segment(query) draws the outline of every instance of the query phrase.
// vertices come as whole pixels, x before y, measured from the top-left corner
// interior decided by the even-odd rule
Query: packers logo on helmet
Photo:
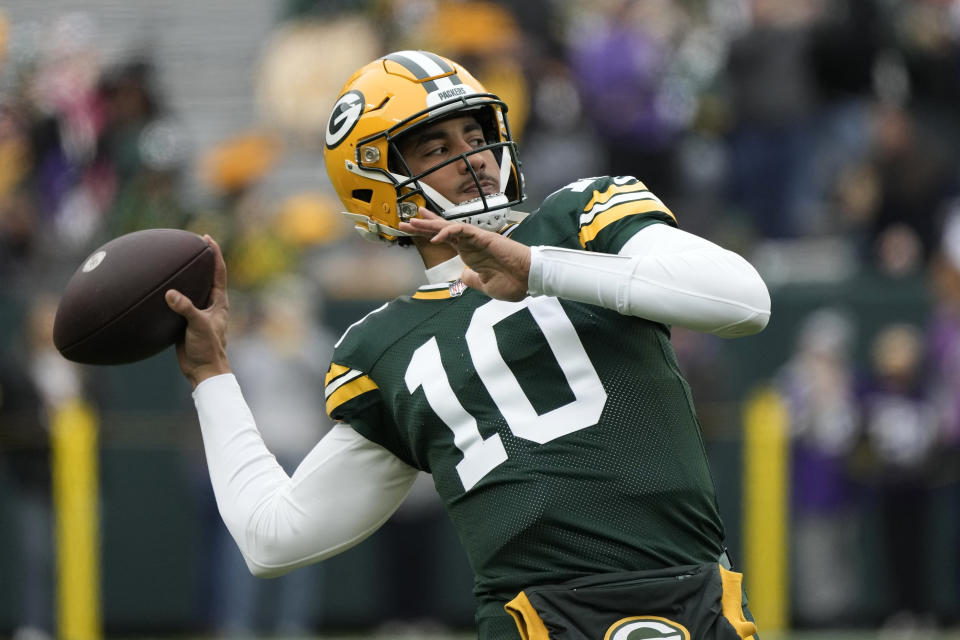
[[[619,620],[609,627],[604,636],[604,640],[690,640],[690,633],[683,625],[665,618],[654,616],[634,616]]]
[[[333,148],[340,144],[353,129],[362,114],[364,106],[364,95],[358,91],[349,91],[341,97],[334,106],[326,129],[325,140],[327,148]]]
[[[345,84],[334,106],[326,127],[324,158],[329,177],[357,231],[365,237],[393,242],[407,235],[399,229],[400,221],[416,216],[419,206],[426,207],[444,217],[495,230],[505,226],[510,208],[524,199],[523,182],[519,161],[506,116],[507,107],[498,97],[490,93],[465,69],[455,62],[427,51],[397,51],[372,62],[358,70]],[[412,130],[459,115],[470,115],[483,129],[484,144],[414,176],[400,154],[397,141]],[[465,202],[451,202],[423,179],[450,162],[466,162],[474,153],[492,152],[496,163],[495,178],[499,178],[499,189],[493,193],[478,187],[479,196]]]

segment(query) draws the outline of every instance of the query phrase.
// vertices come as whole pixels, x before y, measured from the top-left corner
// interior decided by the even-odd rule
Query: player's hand
[[[197,309],[188,297],[172,289],[166,292],[165,299],[169,307],[187,319],[187,328],[183,339],[175,346],[180,369],[194,387],[207,378],[231,371],[226,352],[226,339],[229,306],[226,288],[226,267],[219,245],[209,236],[205,234],[204,239],[215,253],[215,269],[209,304],[206,309]]]
[[[510,301],[519,301],[527,296],[530,261],[530,251],[529,247],[500,235],[471,225],[449,221],[422,207],[418,210],[420,217],[400,223],[400,230],[429,238],[432,243],[446,243],[454,248],[468,267],[461,276],[463,283],[470,287],[481,291],[493,298]]]

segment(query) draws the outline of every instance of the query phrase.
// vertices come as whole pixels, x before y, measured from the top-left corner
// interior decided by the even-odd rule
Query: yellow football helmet
[[[407,234],[399,230],[399,222],[416,216],[419,206],[424,206],[442,216],[494,230],[505,226],[510,208],[525,199],[519,161],[506,116],[507,107],[498,97],[490,93],[462,66],[438,55],[423,51],[399,51],[387,55],[359,69],[345,84],[334,106],[325,131],[325,162],[328,174],[358,232],[364,237],[394,242]],[[453,115],[461,111],[469,111],[483,127],[486,144],[415,175],[407,169],[396,144],[397,138],[412,129]],[[499,166],[500,192],[481,196],[467,202],[453,203],[422,181],[423,177],[452,162],[465,162],[468,156],[486,149],[493,152]],[[478,182],[478,192],[484,194]]]

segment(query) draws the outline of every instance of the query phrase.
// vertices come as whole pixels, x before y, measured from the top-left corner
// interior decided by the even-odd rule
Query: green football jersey
[[[416,468],[431,473],[475,573],[475,591],[481,602],[480,616],[505,615],[502,605],[524,588],[600,573],[651,569],[714,561],[722,551],[723,530],[690,390],[678,366],[667,326],[592,305],[539,295],[515,302],[498,301],[457,282],[430,286],[386,304],[351,326],[337,344],[326,383],[327,411]],[[504,233],[522,243],[617,253],[631,236],[649,224],[676,224],[670,211],[637,179],[604,177],[581,180],[550,195],[538,210]]]

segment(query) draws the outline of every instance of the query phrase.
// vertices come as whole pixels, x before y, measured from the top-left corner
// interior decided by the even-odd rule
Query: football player
[[[630,176],[586,178],[560,188],[528,215],[515,209],[524,199],[523,179],[504,104],[457,63],[427,51],[396,51],[363,67],[348,80],[331,114],[325,134],[325,161],[331,180],[361,236],[415,247],[425,264],[427,284],[358,320],[339,338],[326,379],[326,405],[335,425],[290,477],[269,456],[231,370],[225,351],[226,269],[219,260],[211,307],[200,310],[173,291],[167,302],[188,320],[186,339],[178,347],[178,360],[194,391],[211,478],[222,516],[255,575],[271,576],[327,558],[361,541],[388,519],[404,498],[419,471],[430,473],[475,572],[476,620],[480,639],[646,637],[749,638],[756,630],[741,594],[741,575],[730,568],[713,484],[689,387],[681,373],[669,339],[672,324],[731,338],[759,332],[769,320],[770,296],[757,272],[742,257],[679,229],[673,214],[642,182]]]

